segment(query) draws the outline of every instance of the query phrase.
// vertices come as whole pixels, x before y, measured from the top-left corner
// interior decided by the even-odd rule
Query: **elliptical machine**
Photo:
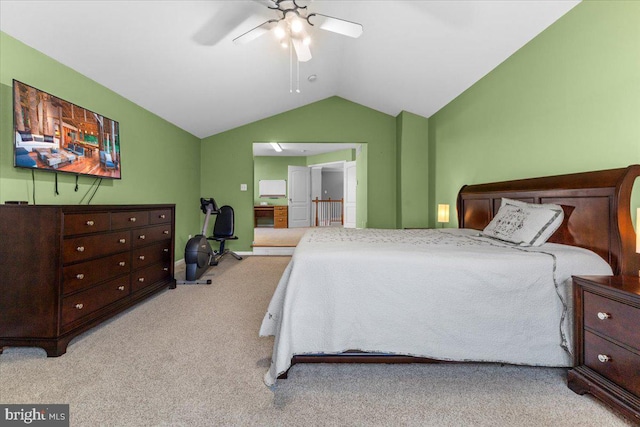
[[[184,258],[185,262],[185,280],[178,280],[176,284],[212,284],[211,279],[199,280],[200,277],[207,271],[210,266],[215,266],[219,263],[216,257],[217,253],[212,249],[206,236],[209,222],[211,215],[217,215],[220,211],[213,197],[208,199],[202,198],[200,199],[201,209],[205,215],[205,218],[201,234],[195,236],[189,239],[186,245]]]

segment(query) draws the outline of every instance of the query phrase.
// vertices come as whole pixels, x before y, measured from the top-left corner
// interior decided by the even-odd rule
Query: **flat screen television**
[[[103,178],[121,179],[121,156],[119,126],[118,122],[13,79],[14,111],[14,167],[59,172]]]

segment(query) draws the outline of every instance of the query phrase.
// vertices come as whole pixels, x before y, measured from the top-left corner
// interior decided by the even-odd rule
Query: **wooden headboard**
[[[640,267],[640,255],[635,252],[635,232],[632,225],[630,206],[631,194],[635,178],[640,176],[640,165],[632,165],[626,168],[562,175],[475,185],[464,185],[458,195],[457,204],[459,227],[464,228],[483,229],[491,220],[499,208],[503,197],[534,203],[552,203],[562,205],[565,212],[565,219],[562,225],[548,241],[582,247],[597,253],[611,265],[614,274],[626,274],[637,275]]]

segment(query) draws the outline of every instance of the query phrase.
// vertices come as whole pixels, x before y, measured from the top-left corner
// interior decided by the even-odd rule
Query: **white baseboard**
[[[262,256],[290,256],[294,253],[295,247],[253,247],[253,255]]]
[[[292,255],[295,248],[291,247],[257,247],[252,251],[235,251],[238,255],[243,256],[288,256]],[[184,267],[185,263],[184,258],[177,260],[174,264],[174,268],[177,269],[181,267]]]

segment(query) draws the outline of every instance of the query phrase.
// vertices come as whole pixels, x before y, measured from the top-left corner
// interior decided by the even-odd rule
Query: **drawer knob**
[[[80,273],[81,274],[77,274],[76,277],[79,280],[85,279],[83,278],[85,277],[84,274]]]
[[[129,218],[129,221],[132,222],[136,222],[137,218],[136,220],[136,217],[133,217]]]
[[[164,271],[168,271],[168,267],[164,267],[163,270]]]
[[[163,234],[168,235],[169,233],[169,231],[168,230],[164,230],[163,233]]]
[[[140,260],[144,260],[145,258],[145,256],[144,255],[140,255],[139,258]]]
[[[164,248],[163,251],[165,252],[169,252],[169,249],[168,248]]]
[[[122,238],[124,239],[119,239],[119,243],[123,243],[122,244],[126,243],[126,239]]]
[[[82,246],[78,246],[76,250],[79,252],[84,252],[85,248]]]
[[[598,311],[597,316],[600,320],[605,320],[611,318],[611,315],[608,313],[603,312],[599,312]]]
[[[165,219],[166,217],[166,215],[162,214],[158,216],[160,217],[158,218]]]
[[[145,281],[144,277],[140,277],[142,278],[138,278],[139,283],[140,282],[144,282]]]
[[[125,290],[125,286],[122,286],[122,285],[118,287],[118,290],[123,291]]]
[[[608,355],[600,354],[598,354],[598,360],[603,363],[609,362],[611,359]]]
[[[93,220],[90,220],[86,222],[86,225],[89,226],[93,226],[95,224]]]
[[[147,237],[145,235],[141,235],[140,234],[139,239],[143,240]]]
[[[125,261],[121,261],[117,264],[120,266],[124,267],[126,265]]]
[[[75,308],[79,310],[83,309],[84,305],[81,303],[79,303],[75,305]]]

